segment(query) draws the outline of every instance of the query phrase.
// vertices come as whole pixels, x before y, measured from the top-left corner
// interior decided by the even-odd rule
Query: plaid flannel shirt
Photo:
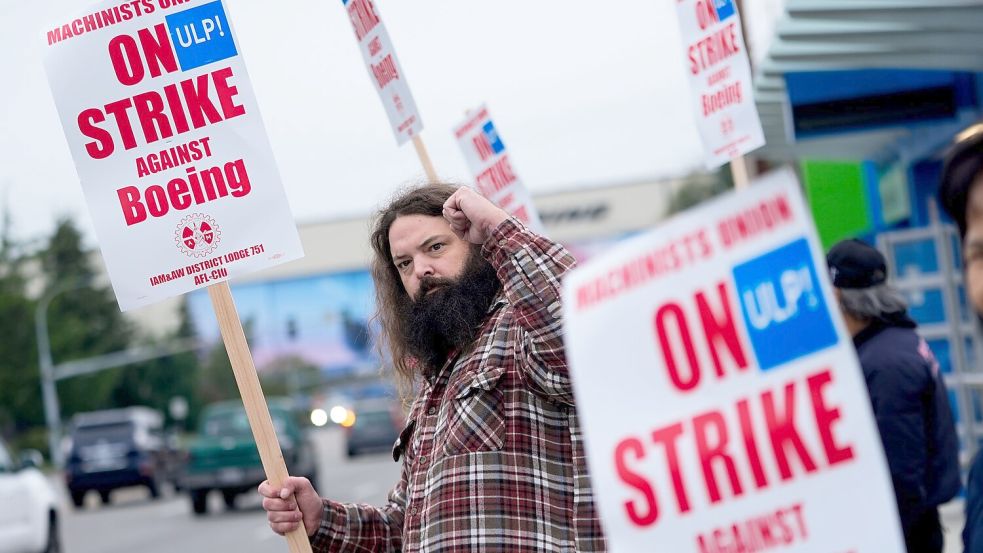
[[[483,246],[482,254],[496,269],[504,291],[493,304],[473,349],[451,359],[432,381],[426,381],[408,416],[408,423],[394,449],[394,457],[403,456],[402,474],[383,508],[324,500],[324,516],[311,544],[315,552],[436,552],[440,551],[591,552],[606,550],[592,495],[579,423],[576,411],[562,341],[560,279],[576,262],[562,246],[533,233],[511,218],[497,227]]]

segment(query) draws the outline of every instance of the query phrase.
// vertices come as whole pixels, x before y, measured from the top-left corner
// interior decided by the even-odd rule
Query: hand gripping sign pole
[[[78,17],[66,20],[44,32],[45,64],[51,88],[120,308],[125,311],[207,287],[268,480],[277,487],[288,475],[267,406],[228,285],[227,279],[302,257],[303,253],[236,38],[222,0],[193,0],[182,2],[126,2],[106,1]],[[286,536],[292,553],[310,553],[310,543],[302,526]]]
[[[404,73],[399,63],[387,31],[379,16],[372,0],[341,0],[350,19],[373,85],[377,91],[384,106],[398,144],[402,146],[406,141],[412,139],[415,149],[430,182],[437,182],[437,175],[420,135],[423,125]]]
[[[208,293],[211,300],[239,390],[267,478],[274,487],[282,486],[288,475],[266,401],[227,281],[208,286]],[[311,553],[310,543],[302,523],[299,528],[285,535],[292,553]]]

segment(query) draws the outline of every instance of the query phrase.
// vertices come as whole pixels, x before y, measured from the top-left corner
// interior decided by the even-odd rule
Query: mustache
[[[447,287],[456,283],[452,280],[447,278],[437,277],[423,277],[420,281],[420,286],[414,299],[417,303],[430,292],[437,289]]]
[[[480,254],[472,253],[460,275],[451,279],[433,276],[421,277],[415,297],[404,296],[399,315],[402,319],[403,337],[408,352],[420,362],[419,373],[425,377],[440,369],[447,360],[450,350],[466,347],[474,341],[487,314],[488,309],[501,287],[496,271]]]

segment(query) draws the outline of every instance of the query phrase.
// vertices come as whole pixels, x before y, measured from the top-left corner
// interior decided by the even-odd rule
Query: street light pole
[[[69,280],[46,293],[39,301],[35,313],[35,322],[37,339],[43,403],[48,433],[49,446],[52,463],[58,468],[63,468],[64,461],[60,445],[62,433],[60,407],[56,387],[56,381],[47,325],[47,310],[52,300],[58,295],[67,291],[84,287],[87,283],[76,280]]]
[[[35,318],[40,370],[43,403],[48,432],[49,449],[52,462],[57,468],[63,468],[63,461],[60,449],[60,436],[61,432],[60,415],[60,410],[53,371],[53,365],[47,328],[46,311],[53,295],[49,294],[40,301],[36,309]]]

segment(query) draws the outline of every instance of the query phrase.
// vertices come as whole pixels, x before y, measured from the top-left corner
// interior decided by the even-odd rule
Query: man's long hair
[[[393,198],[388,205],[379,211],[370,239],[374,254],[372,269],[376,298],[376,317],[381,327],[380,353],[383,359],[387,358],[385,350],[387,346],[396,375],[399,393],[404,400],[409,398],[419,372],[416,360],[411,357],[406,339],[407,333],[401,314],[412,301],[405,289],[392,257],[389,239],[390,228],[398,217],[411,215],[442,216],[443,204],[459,187],[448,184],[437,183],[420,186],[404,191]]]

